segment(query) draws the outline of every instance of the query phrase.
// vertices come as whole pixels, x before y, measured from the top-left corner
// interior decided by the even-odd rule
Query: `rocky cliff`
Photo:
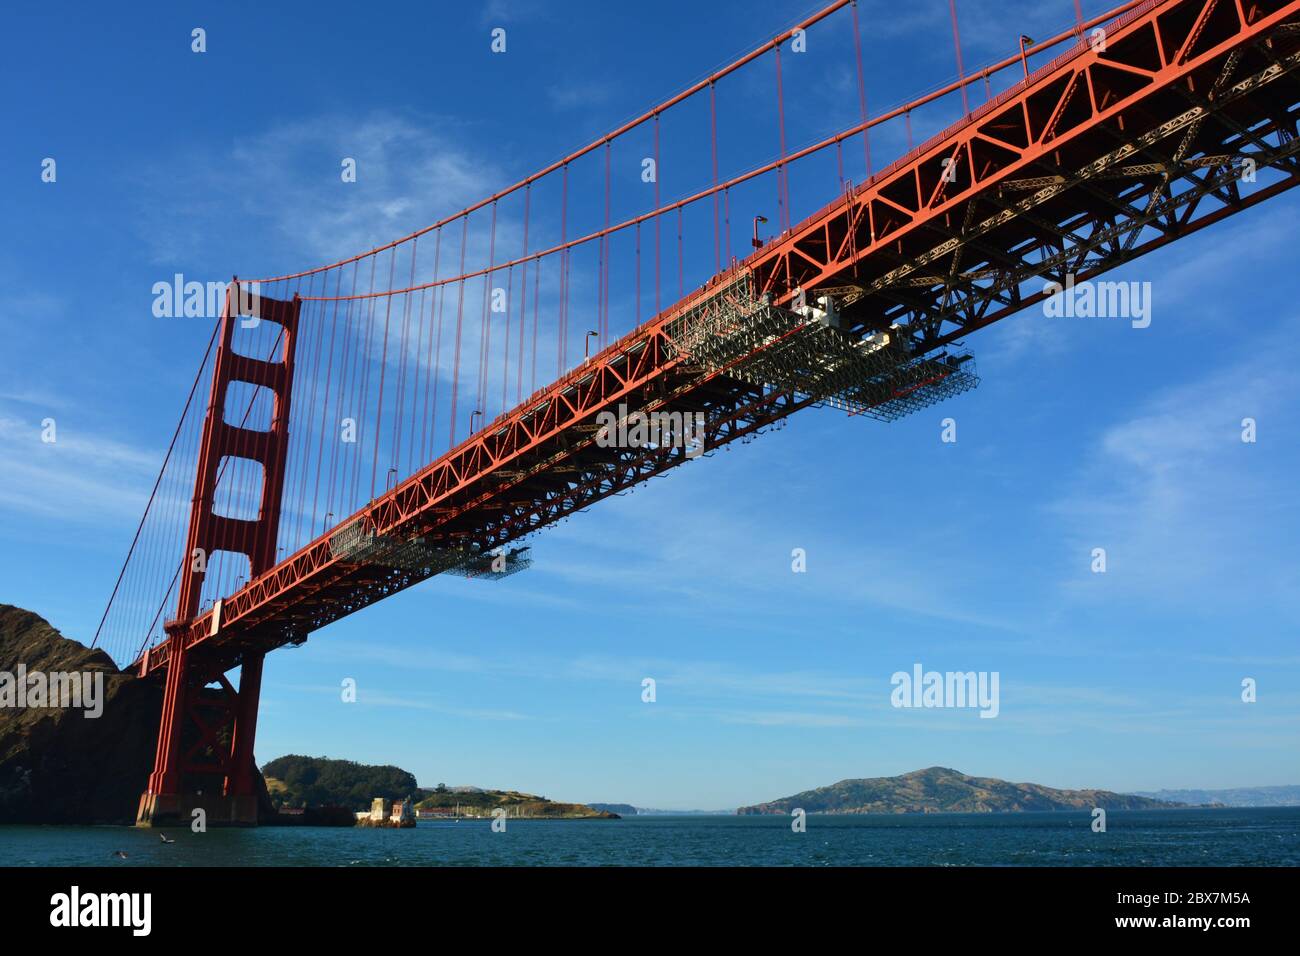
[[[152,767],[161,703],[161,684],[139,680],[117,668],[107,654],[64,637],[39,615],[7,604],[0,604],[0,681],[9,674],[11,690],[21,663],[28,672],[103,673],[103,709],[99,718],[87,718],[83,709],[0,705],[0,823],[131,823]]]

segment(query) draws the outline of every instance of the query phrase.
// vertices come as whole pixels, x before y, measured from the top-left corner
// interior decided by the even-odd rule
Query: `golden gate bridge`
[[[817,405],[890,422],[978,384],[963,336],[1044,300],[1051,286],[1088,280],[1297,185],[1300,0],[1139,0],[1087,20],[1075,0],[1073,24],[1042,42],[1021,35],[1016,53],[973,71],[965,70],[955,0],[949,2],[957,80],[875,116],[868,112],[859,11],[854,0],[838,0],[655,107],[511,186],[410,235],[350,258],[294,274],[233,281],[94,642],[165,689],[156,761],[138,811],[141,824],[177,821],[202,805],[213,822],[256,823],[258,799],[253,751],[264,654],[438,573],[497,580],[528,566],[526,536],[601,499]],[[791,60],[822,30],[843,37],[851,117],[831,135],[788,149]],[[769,155],[758,139],[728,144],[719,116],[729,91],[770,79],[776,158],[723,175],[721,149]],[[659,180],[673,142],[702,143],[703,187],[664,201]],[[614,441],[607,423],[634,415],[701,422],[694,448],[668,429]],[[871,145],[902,126],[910,148],[883,169],[873,169]],[[915,147],[912,123],[946,114],[951,124]],[[629,200],[614,164],[645,170]],[[733,242],[753,243],[741,259]]]

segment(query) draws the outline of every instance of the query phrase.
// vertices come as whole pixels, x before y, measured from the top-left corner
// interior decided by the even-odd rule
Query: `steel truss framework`
[[[513,575],[531,566],[532,558],[526,553],[530,550],[527,546],[522,548],[503,549],[498,553],[483,553],[450,568],[445,572],[453,576],[497,580]]]
[[[867,333],[897,323],[914,335],[919,350],[935,349],[1046,297],[1043,290],[1026,294],[1020,287],[1033,278],[1086,280],[1296,185],[1298,181],[1296,103],[1300,100],[1297,3],[1197,0],[1146,4],[1107,27],[1104,45],[1086,44],[1032,77],[1026,86],[979,109],[970,120],[917,151],[908,162],[813,216],[752,266],[762,289],[781,302],[798,286],[806,290],[835,284],[855,304],[856,329]],[[1248,181],[1269,168],[1282,175],[1267,185]]]
[[[856,414],[890,422],[979,384],[972,368],[964,368],[971,356],[940,355],[933,358],[914,355],[910,341],[888,332],[863,339],[840,331],[837,316],[809,309],[799,312],[754,299],[747,275],[669,326],[693,365],[760,386],[778,388]]]
[[[1020,286],[1033,277],[1086,279],[1262,201],[1300,182],[1295,116],[1300,97],[1300,0],[1161,0],[1138,7],[1107,27],[1105,49],[1082,45],[942,135],[574,370],[347,520],[377,537],[440,549],[497,549],[612,494],[618,494],[687,460],[682,447],[605,448],[595,440],[597,413],[619,407],[705,414],[705,446],[711,450],[755,432],[816,401],[807,395],[754,383],[692,363],[686,346],[696,316],[742,275],[775,304],[788,304],[797,289],[836,296],[847,328],[860,336],[900,325],[922,354],[1043,298],[1044,292],[1022,293]],[[169,640],[137,661],[143,675],[165,670],[174,653],[193,652],[208,672],[223,671],[283,644],[302,642],[311,631],[436,574],[436,562],[417,560],[409,567],[349,563],[332,551],[328,533],[255,578],[211,612],[170,622]],[[1243,188],[1247,160],[1276,178]]]

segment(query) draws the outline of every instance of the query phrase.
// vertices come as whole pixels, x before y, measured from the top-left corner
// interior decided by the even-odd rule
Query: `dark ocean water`
[[[177,842],[162,846],[157,831],[120,827],[52,827],[0,826],[0,866],[59,865],[126,866],[181,865],[338,866],[542,865],[979,866],[1097,866],[1300,865],[1300,807],[1109,812],[1106,833],[1092,833],[1089,812],[842,817],[809,815],[806,833],[795,834],[786,817],[632,817],[614,821],[508,821],[505,833],[492,833],[489,820],[421,822],[415,830],[287,828],[215,829],[201,835],[182,829],[165,831]],[[129,854],[126,861],[112,857],[119,848]]]

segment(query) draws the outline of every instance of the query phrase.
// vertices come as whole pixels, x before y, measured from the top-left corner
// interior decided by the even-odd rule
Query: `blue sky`
[[[812,409],[755,442],[716,453],[536,536],[532,569],[499,583],[437,578],[268,657],[257,750],[261,762],[290,751],[401,765],[425,783],[521,788],[561,799],[714,809],[761,801],[842,779],[945,765],[978,775],[1113,790],[1291,784],[1300,781],[1300,514],[1293,489],[1300,456],[1292,270],[1300,196],[1285,195],[1110,276],[1152,283],[1152,324],[1019,315],[967,339],[983,380],[978,390],[890,426]],[[583,144],[808,13],[801,3],[625,4],[493,2],[471,12],[388,5],[138,4],[125,11],[51,3],[11,13],[3,98],[0,276],[7,293],[0,337],[0,600],[36,610],[72,638],[92,635],[211,328],[205,321],[154,318],[152,284],[173,276],[267,275],[326,263],[424,226]],[[933,88],[955,75],[946,3],[923,0],[901,14],[864,2],[864,49],[872,110]],[[1073,4],[965,2],[959,4],[967,67],[1014,52],[1018,32],[1044,36],[1071,21]],[[1001,714],[891,708],[889,675],[919,662],[928,669],[1000,672]],[[793,146],[835,127],[836,67],[828,62],[790,124]],[[740,168],[772,158],[776,142],[754,143],[732,116],[724,161]],[[872,144],[880,166],[905,149],[904,130],[886,128]],[[339,188],[339,156],[356,156],[363,174],[355,190]],[[711,272],[711,239],[690,256],[692,276]],[[830,200],[812,181],[797,184],[808,209]],[[488,30],[508,29],[509,54],[490,55]],[[208,30],[208,53],[190,52],[192,27]],[[58,159],[57,183],[39,181],[43,157]],[[941,418],[957,419],[958,442],[940,442]],[[1258,442],[1240,441],[1242,418],[1258,420]],[[41,421],[58,421],[58,443],[41,443]],[[340,702],[343,679],[357,680],[360,701]],[[791,549],[806,549],[807,573],[791,573]],[[1090,572],[1094,547],[1107,549],[1107,573]],[[1245,677],[1258,681],[1258,703],[1239,700]],[[918,115],[918,138],[948,122]],[[644,677],[657,680],[657,702],[641,702]],[[699,183],[664,179],[665,198]]]

